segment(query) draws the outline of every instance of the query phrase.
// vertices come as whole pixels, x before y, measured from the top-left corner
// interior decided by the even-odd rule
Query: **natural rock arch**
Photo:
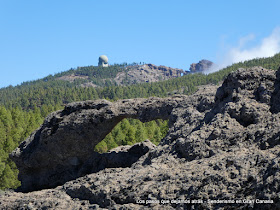
[[[162,99],[162,98],[135,99],[121,100],[113,103],[106,100],[76,102],[68,104],[63,110],[52,113],[45,120],[41,127],[23,142],[10,156],[15,162],[19,170],[19,180],[22,182],[21,191],[30,191],[38,189],[53,187],[75,178],[77,178],[77,173],[86,161],[92,156],[94,147],[124,118],[134,118],[146,122],[157,119],[167,120],[170,116],[173,108],[177,106],[178,102],[184,100],[183,96],[175,97]]]

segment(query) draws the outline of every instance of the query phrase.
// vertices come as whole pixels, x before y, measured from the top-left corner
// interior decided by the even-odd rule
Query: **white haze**
[[[212,68],[205,72],[207,74],[212,73],[232,64],[256,58],[270,57],[275,55],[275,54],[280,52],[280,27],[276,27],[269,36],[262,39],[260,43],[255,46],[250,48],[244,49],[246,44],[255,39],[255,37],[253,34],[243,37],[239,40],[239,46],[231,48],[232,49],[228,50],[222,58],[220,62],[212,67]]]

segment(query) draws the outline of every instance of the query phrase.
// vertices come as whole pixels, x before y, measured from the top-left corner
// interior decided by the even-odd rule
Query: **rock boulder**
[[[208,60],[204,59],[202,60],[197,63],[193,63],[191,64],[189,69],[190,71],[190,73],[196,73],[205,71],[210,69],[214,64],[214,63]]]

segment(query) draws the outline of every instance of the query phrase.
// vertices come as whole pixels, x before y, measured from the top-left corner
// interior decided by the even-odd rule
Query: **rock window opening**
[[[115,126],[111,132],[100,142],[95,146],[94,151],[101,153],[104,153],[119,146],[126,145],[132,145],[136,143],[144,141],[148,139],[154,144],[157,145],[160,143],[161,139],[165,137],[167,133],[168,129],[168,120],[159,119],[143,123],[139,119],[125,118]]]

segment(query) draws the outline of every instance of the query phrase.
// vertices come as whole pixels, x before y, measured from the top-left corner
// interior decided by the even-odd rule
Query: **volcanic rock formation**
[[[179,77],[183,74],[185,74],[185,71],[181,69],[174,68],[163,66],[157,66],[153,64],[146,64],[142,65],[132,66],[128,67],[127,72],[122,72],[118,73],[116,77],[114,79],[118,85],[127,84],[132,84],[148,82],[154,82]]]
[[[214,64],[214,63],[208,60],[204,59],[200,61],[198,62],[200,63],[193,63],[191,64],[189,69],[190,71],[190,73],[196,73],[205,71],[210,69]]]
[[[88,101],[83,102],[71,103],[64,108],[64,110],[55,112],[49,115],[45,120],[42,126],[20,145],[11,155],[11,157],[19,168],[19,180],[23,182],[21,187],[23,191],[29,191],[53,187],[60,185],[72,179],[77,178],[77,173],[83,165],[93,154],[93,149],[123,118],[137,118],[144,122],[150,121],[156,119],[168,119],[173,108],[178,102],[183,100],[184,97],[177,97],[164,99],[159,98],[139,99],[133,99],[123,100],[112,103],[106,100]]]
[[[239,209],[247,208],[262,209],[280,209],[280,105],[279,101],[280,91],[280,68],[277,72],[257,67],[247,69],[240,69],[228,75],[221,87],[205,86],[192,96],[179,96],[163,99],[156,98],[144,99],[124,100],[113,103],[105,101],[71,103],[63,110],[52,114],[47,118],[41,128],[34,133],[10,155],[19,168],[21,181],[26,190],[33,190],[43,186],[37,180],[33,189],[32,181],[28,177],[49,179],[52,183],[51,175],[61,174],[63,178],[65,172],[79,164],[86,164],[96,167],[95,158],[90,159],[91,148],[109,132],[119,120],[125,117],[140,118],[143,122],[157,118],[169,119],[169,131],[158,147],[151,149],[130,166],[123,168],[107,168],[66,183],[53,189],[42,190],[37,192],[21,193],[7,192],[0,196],[0,204],[5,208],[25,208],[86,209],[90,208],[155,209]],[[95,133],[102,127],[104,132]]]

